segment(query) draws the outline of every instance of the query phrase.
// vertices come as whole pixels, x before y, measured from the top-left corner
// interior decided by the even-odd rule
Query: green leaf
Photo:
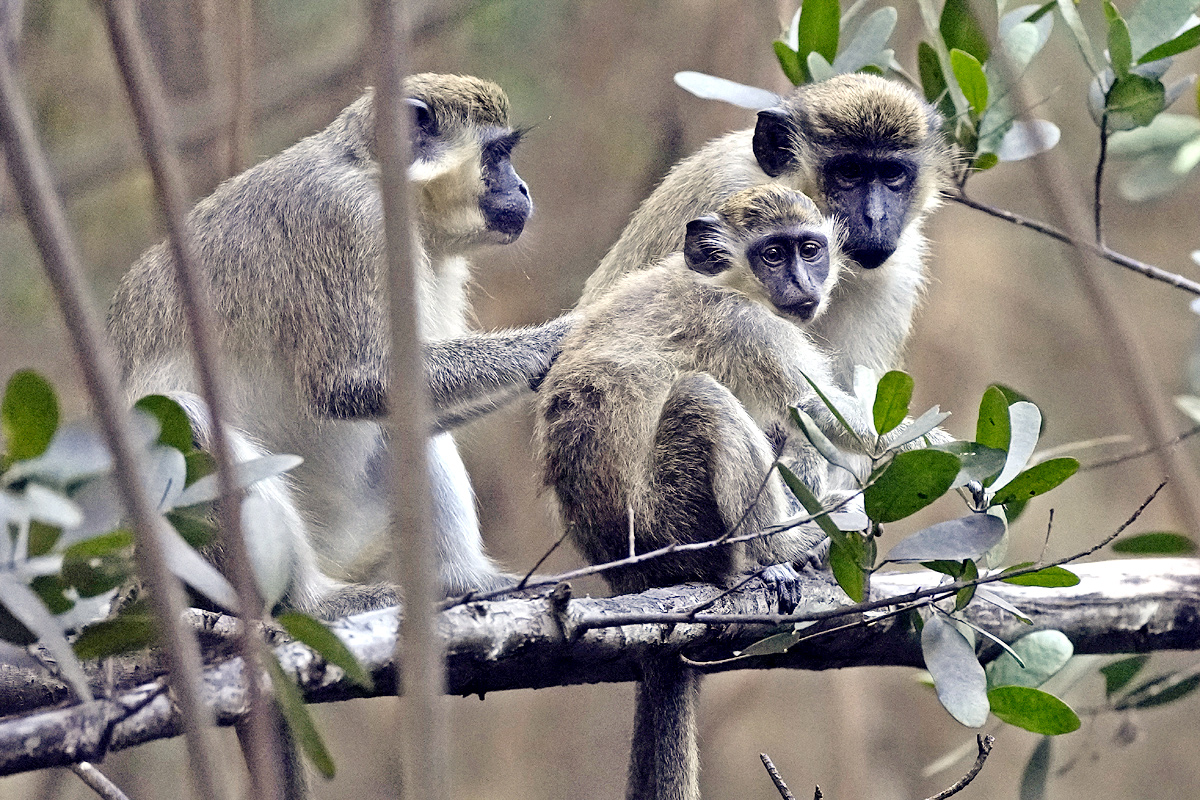
[[[879,381],[873,408],[873,418],[876,431],[880,435],[886,434],[903,422],[908,413],[914,386],[914,378],[902,371],[894,370],[886,373]]]
[[[984,446],[977,442],[963,441],[956,441],[936,446],[935,448],[956,455],[960,460],[960,471],[954,481],[952,488],[966,485],[970,481],[982,482],[998,474],[1003,467],[1007,455],[1005,451]]]
[[[1001,578],[1002,582],[1017,585],[1053,588],[1068,587],[1078,585],[1080,581],[1079,577],[1072,572],[1060,566],[1054,566],[1042,569],[1035,572],[1008,578]],[[1032,561],[1007,568],[1002,572],[1007,573],[1032,566]]]
[[[1150,50],[1173,37],[1197,10],[1200,6],[1200,0],[1144,0],[1133,7],[1127,17],[1134,56],[1140,58]]]
[[[1150,680],[1133,690],[1114,706],[1115,710],[1137,709],[1161,706],[1181,699],[1200,687],[1200,675],[1182,676],[1176,673],[1170,673]]]
[[[992,385],[984,392],[980,404],[975,441],[986,447],[1007,452],[1010,440],[1010,429],[1008,411],[1009,402],[1000,386]]]
[[[10,572],[0,571],[0,602],[13,619],[30,632],[36,635],[39,643],[47,650],[57,663],[60,676],[70,684],[79,698],[90,702],[93,698],[85,673],[64,635],[61,622],[52,615],[35,592]]]
[[[921,644],[926,668],[932,677],[939,700],[955,720],[968,727],[979,727],[986,723],[989,708],[984,671],[977,660],[973,646],[957,628],[936,613],[926,620],[921,632]]]
[[[1079,468],[1078,460],[1068,457],[1062,457],[1048,460],[1036,465],[1021,473],[996,493],[992,500],[992,504],[1001,505],[1014,502],[1025,503],[1031,498],[1045,493],[1056,487],[1076,473]]]
[[[972,168],[978,171],[985,171],[997,165],[1000,160],[996,153],[986,152],[979,155],[972,163]]]
[[[853,439],[861,442],[859,431],[852,426],[833,402],[829,398],[822,388],[810,377],[805,373],[801,372],[801,374],[816,394],[823,404],[837,420],[845,432]]]
[[[807,69],[801,61],[797,52],[793,50],[783,41],[775,40],[773,46],[777,59],[785,75],[793,85],[798,86],[808,81]]]
[[[918,74],[924,96],[928,102],[938,104],[945,100],[948,87],[936,52],[933,47],[926,42],[922,41],[918,45]],[[939,104],[939,108],[945,115],[945,109]],[[945,116],[952,118],[952,113]]]
[[[751,657],[782,654],[807,635],[801,628],[810,627],[813,623],[798,623],[796,629],[788,632],[776,634],[757,641],[735,654],[739,657]]]
[[[1152,49],[1138,59],[1138,64],[1145,64],[1173,56],[1191,49],[1200,44],[1200,24],[1187,30],[1176,37]]]
[[[922,566],[939,573],[948,575],[952,577],[956,580],[962,575],[965,569],[965,562],[956,561],[934,560],[936,561],[922,562]]]
[[[195,450],[185,455],[186,473],[185,486],[189,487],[200,479],[216,473],[216,462],[213,456],[207,452]]]
[[[290,636],[308,646],[327,661],[341,668],[350,680],[369,691],[373,686],[373,681],[354,655],[346,646],[326,625],[310,616],[296,611],[288,611],[275,618]]]
[[[193,548],[199,550],[215,541],[218,531],[217,527],[214,521],[208,517],[185,511],[172,511],[165,515],[168,521],[188,544]]]
[[[1033,751],[1022,773],[1019,791],[1019,800],[1045,800],[1049,781],[1053,739],[1049,737],[1043,737]]]
[[[1142,654],[1124,658],[1109,664],[1099,669],[1100,673],[1104,675],[1106,684],[1106,696],[1111,697],[1130,683],[1135,676],[1139,674],[1149,660],[1149,655]]]
[[[82,632],[73,645],[77,656],[82,659],[93,659],[119,655],[154,646],[157,642],[156,622],[146,606],[140,605],[123,610],[119,616],[90,625]]]
[[[822,504],[812,491],[791,470],[781,463],[775,464],[786,485],[810,515],[817,515],[814,520],[830,538],[831,540],[836,541],[846,536],[830,518],[828,514],[822,513],[824,509]]]
[[[979,63],[987,61],[990,54],[988,38],[980,26],[971,9],[970,0],[947,0],[942,12],[939,24],[939,31],[948,48],[952,50],[957,49],[971,55]]]
[[[1106,99],[1106,107],[1108,123],[1112,130],[1127,130],[1150,124],[1157,115],[1165,109],[1165,87],[1160,81],[1132,73],[1117,81],[1108,92]]]
[[[69,585],[59,575],[40,575],[30,581],[30,588],[36,593],[52,614],[57,615],[63,614],[73,608],[75,603],[64,594]]]
[[[836,73],[832,66],[820,53],[815,52],[811,52],[807,54],[806,63],[808,72],[813,82],[819,82],[827,80],[835,76]]]
[[[970,514],[964,517],[938,523],[915,533],[900,541],[887,555],[885,561],[903,563],[948,561],[954,563],[978,559],[999,542],[1005,531],[1004,523],[998,518],[985,514]]]
[[[54,526],[34,520],[30,522],[28,537],[27,554],[31,559],[49,553],[61,536],[62,531],[60,527]]]
[[[950,54],[951,63],[954,74],[959,86],[971,107],[974,116],[977,120],[987,109],[989,91],[987,79],[980,62],[971,54],[959,49],[951,49]]]
[[[884,7],[878,9],[868,16],[859,27],[849,42],[833,60],[833,67],[838,74],[858,71],[868,66],[886,66],[890,59],[891,50],[885,47],[897,23],[898,13],[894,7]]]
[[[837,53],[840,33],[840,4],[838,0],[804,0],[800,12],[798,27],[797,52],[801,61],[806,62],[810,52],[818,52],[826,62],[832,63]]]
[[[82,597],[94,597],[126,583],[131,574],[133,543],[133,535],[127,531],[119,530],[82,541],[71,546],[64,551],[62,571],[63,578],[78,590]]]
[[[812,446],[830,463],[846,471],[851,475],[855,475],[854,465],[828,438],[812,418],[802,409],[791,407],[790,411],[792,418]]]
[[[1132,61],[1132,53],[1129,30],[1125,21],[1110,0],[1104,0],[1103,9],[1107,21],[1108,31],[1107,38],[1110,62],[1117,79],[1123,78],[1128,75]]]
[[[974,597],[977,589],[977,585],[971,585],[963,588],[958,591],[955,596],[955,611],[961,611],[966,608]],[[978,579],[979,575],[978,568],[975,562],[970,560],[963,561],[964,571],[961,579],[969,581]]]
[[[1173,556],[1194,554],[1197,550],[1197,544],[1182,534],[1168,532],[1149,532],[1118,540],[1111,548],[1116,552],[1143,555],[1164,555]]]
[[[157,443],[176,448],[186,456],[195,449],[191,425],[186,413],[177,402],[163,395],[148,395],[138,400],[134,407],[151,415],[158,420],[160,427]]]
[[[270,674],[276,701],[293,738],[313,766],[326,778],[333,778],[336,772],[336,768],[332,758],[320,736],[304,702],[300,691],[290,676],[286,675],[273,653],[269,653],[262,661]]]
[[[1094,75],[1099,75],[1103,70],[1097,63],[1085,28],[1072,0],[1057,0],[1059,12],[1067,25],[1090,72]]]
[[[864,492],[865,511],[872,520],[879,523],[892,522],[906,517],[930,504],[948,491],[959,471],[960,463],[956,456],[941,451],[928,449],[898,453],[880,476]]]
[[[32,370],[18,370],[9,378],[3,399],[0,403],[0,429],[7,443],[9,459],[17,461],[33,458],[41,454],[46,450],[57,428],[59,419],[59,407],[55,393],[49,382]]]
[[[1062,669],[1074,653],[1072,642],[1060,631],[1054,630],[1041,630],[1024,635],[1010,646],[1015,655],[1004,652],[985,667],[989,687],[1008,686],[1022,686],[1036,688]]]
[[[860,565],[861,537],[854,535],[846,535],[836,539],[831,539],[830,554],[830,568],[839,585],[854,602],[864,602],[866,595],[867,577]]]
[[[993,713],[1004,722],[1037,733],[1050,736],[1072,732],[1080,727],[1079,717],[1066,703],[1050,694],[1039,689],[1022,686],[1002,686],[990,690],[987,695]]]

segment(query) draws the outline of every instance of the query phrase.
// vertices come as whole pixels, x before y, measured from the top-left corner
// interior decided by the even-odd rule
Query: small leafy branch
[[[81,660],[113,657],[158,644],[155,620],[140,593],[133,555],[134,540],[114,478],[112,459],[94,423],[86,420],[59,425],[59,404],[53,388],[37,373],[24,369],[11,376],[0,404],[0,420],[8,450],[0,458],[0,520],[6,535],[0,536],[0,639],[50,656],[58,673],[84,702],[93,699]],[[136,403],[131,417],[146,468],[143,483],[157,504],[158,530],[166,549],[168,566],[203,601],[224,609],[237,609],[237,597],[229,583],[200,551],[217,540],[213,506],[219,493],[211,455],[195,448],[191,426],[184,410],[172,399],[155,394]],[[242,530],[253,531],[251,553],[259,590],[268,610],[279,602],[285,590],[291,556],[285,534],[270,505],[251,495],[241,502]],[[272,659],[265,659],[278,702],[295,737],[315,765],[328,776],[335,768],[295,687]],[[285,631],[368,688],[370,679],[338,638],[321,622],[292,610],[274,618]],[[236,486],[242,490],[261,480],[279,475],[300,463],[294,455],[270,455],[236,465]]]

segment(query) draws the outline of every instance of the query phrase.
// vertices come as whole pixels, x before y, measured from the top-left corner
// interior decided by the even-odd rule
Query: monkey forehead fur
[[[744,233],[754,233],[766,228],[774,229],[795,224],[817,226],[823,221],[820,212],[811,199],[802,193],[777,184],[765,184],[741,190],[726,199],[719,208],[717,213],[732,229]]]
[[[802,120],[804,136],[816,144],[826,146],[833,143],[853,147],[922,148],[941,125],[940,115],[906,86],[869,74],[838,75],[826,81],[802,87],[784,100],[784,105]]]

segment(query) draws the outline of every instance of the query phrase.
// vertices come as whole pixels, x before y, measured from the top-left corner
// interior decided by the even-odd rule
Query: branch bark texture
[[[464,695],[511,689],[637,680],[641,658],[683,651],[692,662],[719,661],[707,670],[787,668],[817,670],[855,666],[922,666],[919,638],[901,615],[807,639],[783,655],[730,660],[729,656],[777,629],[765,624],[676,624],[649,622],[578,632],[577,621],[601,615],[661,615],[681,612],[721,594],[719,588],[699,583],[611,598],[540,598],[471,603],[441,612],[438,629],[447,647],[447,692]],[[1032,627],[985,603],[975,602],[968,611],[971,621],[1007,641],[1040,629],[1060,629],[1073,641],[1077,653],[1102,654],[1200,648],[1200,559],[1148,559],[1099,562],[1071,567],[1082,579],[1078,586],[1053,590],[993,583],[990,588],[1032,618]],[[17,670],[0,673],[5,718],[0,719],[0,775],[103,758],[104,753],[179,734],[180,718],[154,665],[142,662],[117,671],[117,684],[107,698],[83,704],[46,708],[42,703],[65,702],[68,692]],[[376,680],[375,695],[390,695],[396,687],[395,645],[398,617],[396,609],[384,609],[339,620],[334,628]],[[274,649],[286,671],[296,678],[310,702],[330,702],[365,696],[364,692],[302,645],[287,641]],[[235,724],[247,713],[246,678],[242,660],[228,646],[206,667],[202,698],[221,724]],[[712,610],[723,614],[768,615],[774,611],[772,600],[760,586],[722,598]],[[901,595],[938,580],[931,572],[879,574],[873,580],[874,596]],[[848,603],[822,575],[810,575],[804,610],[816,611]],[[200,618],[211,638],[232,639],[240,623],[228,617]]]

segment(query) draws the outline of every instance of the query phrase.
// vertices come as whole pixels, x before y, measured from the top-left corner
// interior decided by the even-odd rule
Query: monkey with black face
[[[370,90],[325,129],[224,183],[188,215],[192,244],[214,304],[229,396],[229,425],[241,457],[266,451],[296,453],[305,459],[288,483],[278,479],[264,486],[290,524],[294,575],[286,601],[302,608],[319,609],[343,583],[380,580],[386,551],[385,441],[377,418],[386,411],[388,325],[384,295],[382,206],[374,150],[374,102]],[[420,329],[436,427],[428,444],[436,528],[447,594],[494,588],[509,581],[483,552],[470,482],[447,427],[471,419],[525,393],[544,372],[570,322],[564,318],[538,327],[490,333],[468,333],[467,253],[481,245],[510,243],[520,235],[532,209],[528,190],[512,166],[511,154],[521,135],[510,126],[508,99],[496,84],[465,76],[422,74],[408,77],[404,86],[413,115],[414,240]],[[121,361],[129,396],[168,391],[183,399],[199,428],[205,415],[193,394],[197,386],[168,248],[161,244],[147,252],[122,281],[111,306],[108,329]],[[390,602],[395,593],[382,588],[363,602]],[[344,594],[332,611],[354,610]]]
[[[842,266],[838,229],[806,196],[771,183],[735,193],[717,211],[687,223],[682,250],[652,269],[628,276],[592,305],[549,372],[539,397],[537,438],[546,484],[553,488],[571,536],[591,563],[604,563],[667,546],[764,532],[799,510],[772,469],[777,458],[788,462],[819,496],[823,493],[827,465],[789,420],[789,406],[803,408],[831,438],[848,448],[862,448],[842,427],[808,382],[817,383],[860,435],[869,430],[858,403],[833,386],[827,357],[805,331],[824,311]],[[628,798],[697,798],[694,707],[700,675],[672,661],[646,663],[639,692]],[[623,593],[693,580],[728,584],[739,574],[759,569],[781,589],[781,605],[788,609],[796,603],[793,562],[806,558],[824,535],[811,523],[730,547],[670,555],[604,574],[613,590]]]
[[[585,286],[581,306],[585,308],[602,297],[623,274],[650,267],[683,244],[683,226],[689,219],[715,210],[726,198],[747,187],[773,182],[807,193],[823,213],[839,218],[845,230],[846,265],[829,299],[829,311],[811,324],[811,335],[829,346],[834,380],[845,389],[851,385],[856,364],[882,371],[897,368],[925,282],[923,220],[940,202],[940,190],[949,184],[955,153],[940,133],[941,119],[936,110],[904,85],[871,75],[842,75],[797,89],[776,107],[759,112],[756,127],[722,136],[674,167],[644,203]]]

